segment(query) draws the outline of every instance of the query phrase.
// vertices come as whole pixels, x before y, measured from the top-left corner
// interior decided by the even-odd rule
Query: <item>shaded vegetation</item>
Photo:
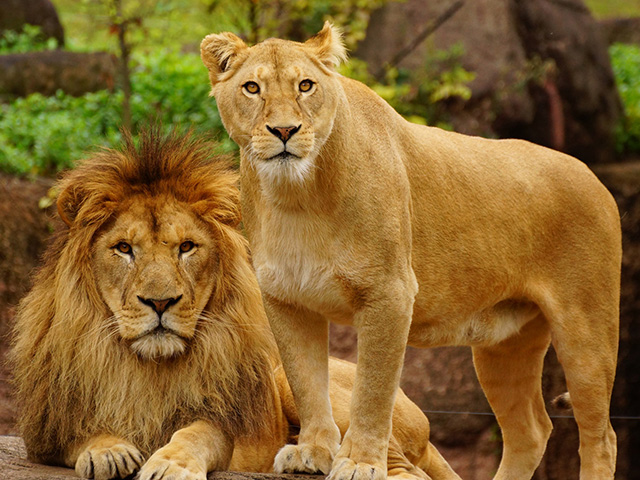
[[[616,132],[617,140],[616,148],[619,153],[640,153],[640,46],[633,45],[615,44],[610,49],[610,53],[617,86],[625,111],[625,117]]]

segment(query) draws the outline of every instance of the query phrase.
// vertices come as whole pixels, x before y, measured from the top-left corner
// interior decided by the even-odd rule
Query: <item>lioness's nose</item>
[[[267,125],[266,127],[268,131],[280,139],[285,143],[297,132],[301,129],[301,125],[296,126],[282,127],[271,127]]]
[[[171,306],[177,303],[182,298],[182,294],[177,297],[167,298],[163,299],[159,299],[145,298],[138,296],[139,301],[148,306],[149,306],[160,316]]]

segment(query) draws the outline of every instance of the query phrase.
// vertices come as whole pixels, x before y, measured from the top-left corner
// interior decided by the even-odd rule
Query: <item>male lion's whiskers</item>
[[[198,317],[198,319],[202,324],[217,327],[223,327],[232,330],[242,330],[244,329],[250,331],[261,330],[270,331],[270,328],[266,324],[252,323],[248,323],[240,324],[230,320],[225,317],[215,316],[207,312],[202,312]]]

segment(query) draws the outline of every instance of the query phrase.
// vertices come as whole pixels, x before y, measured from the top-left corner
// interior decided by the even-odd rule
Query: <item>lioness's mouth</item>
[[[267,159],[267,161],[273,161],[273,160],[277,161],[281,163],[287,163],[285,162],[296,160],[301,158],[289,152],[285,151],[284,151]]]

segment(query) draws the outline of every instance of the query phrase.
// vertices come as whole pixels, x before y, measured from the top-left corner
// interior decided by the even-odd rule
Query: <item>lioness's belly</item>
[[[531,302],[520,300],[504,300],[491,307],[470,314],[462,313],[458,316],[452,311],[440,317],[429,317],[427,312],[421,309],[419,304],[414,305],[414,314],[410,331],[408,343],[413,346],[420,347],[449,346],[454,345],[483,346],[496,344],[518,333],[521,328],[540,313],[539,308]]]

